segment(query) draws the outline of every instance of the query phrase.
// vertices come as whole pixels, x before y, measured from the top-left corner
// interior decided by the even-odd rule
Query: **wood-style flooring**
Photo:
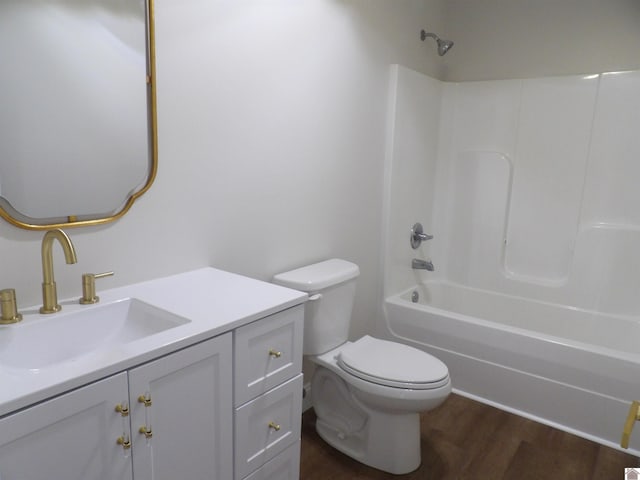
[[[361,480],[365,479],[450,480],[624,480],[624,467],[637,467],[639,462],[635,457],[498,409],[452,394],[442,406],[421,416],[422,448],[422,464],[419,469],[406,475],[398,476],[378,471],[353,460],[327,445],[315,432],[315,414],[311,409],[303,415],[302,433],[301,480]]]

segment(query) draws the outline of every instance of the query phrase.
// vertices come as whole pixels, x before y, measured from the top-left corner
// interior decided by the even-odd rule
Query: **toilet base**
[[[358,398],[344,380],[320,366],[316,371],[312,383],[313,405],[317,415],[316,430],[322,439],[333,447],[352,458],[371,467],[393,474],[405,474],[417,469],[421,464],[420,443],[420,415],[416,412],[404,412],[382,411],[365,404]]]
[[[396,475],[409,473],[417,469],[421,465],[420,442],[420,425],[419,414],[387,415],[394,418],[381,418],[379,413],[368,419],[366,427],[361,431],[350,434],[345,434],[319,418],[316,423],[316,430],[320,437],[330,445],[350,457],[368,466]]]

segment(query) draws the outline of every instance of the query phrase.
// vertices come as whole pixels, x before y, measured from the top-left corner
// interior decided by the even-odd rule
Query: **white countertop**
[[[307,299],[307,294],[265,282],[211,268],[203,268],[189,272],[108,290],[98,291],[100,302],[97,306],[128,298],[134,298],[187,319],[189,323],[125,344],[115,349],[86,354],[74,359],[45,368],[28,370],[0,365],[0,416],[4,415],[51,397],[130,368],[174,351],[227,332],[235,328],[279,311],[304,303]],[[0,327],[0,349],[2,345],[3,330],[17,329],[31,321],[41,321],[54,322],[63,315],[96,307],[80,305],[75,298],[60,302],[63,308],[59,313],[44,315],[38,314],[38,307],[22,310],[24,320],[19,323]],[[73,336],[74,331],[64,331],[61,327],[60,336]]]

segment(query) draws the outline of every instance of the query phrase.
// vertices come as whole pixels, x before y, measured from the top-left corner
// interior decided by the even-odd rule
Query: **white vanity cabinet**
[[[231,337],[230,333],[215,338],[81,388],[0,419],[0,480],[131,480],[175,480],[181,478],[208,480],[227,480],[232,478],[232,452]]]
[[[299,480],[302,380],[302,332],[306,294],[208,267],[160,279],[101,292],[101,305],[118,305],[124,298],[155,307],[150,315],[129,311],[125,319],[131,329],[153,326],[153,322],[166,320],[155,309],[181,319],[169,328],[135,337],[109,336],[97,328],[88,339],[100,346],[52,364],[41,361],[36,369],[28,371],[29,362],[14,366],[0,362],[0,480]],[[44,317],[37,313],[26,314],[23,323],[0,328],[0,351],[25,336],[32,335],[35,349],[46,331],[48,345],[56,345],[58,336],[80,343],[72,330],[43,329],[45,325],[58,325],[67,311],[67,324],[81,313],[84,323],[110,327],[114,317],[101,314],[100,306],[86,307],[67,301],[63,313]],[[30,349],[22,349],[21,361],[29,360]]]
[[[297,306],[236,329],[234,333],[234,367],[235,413],[234,420],[235,480],[293,480],[298,478],[303,383],[302,378],[302,344],[304,306]]]

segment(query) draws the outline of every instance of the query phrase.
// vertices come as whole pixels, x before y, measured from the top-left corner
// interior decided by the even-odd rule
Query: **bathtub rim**
[[[510,295],[498,292],[466,286],[451,282],[438,280],[434,280],[427,282],[417,283],[399,293],[387,296],[383,301],[384,321],[385,327],[393,336],[414,342],[414,340],[399,334],[394,330],[387,307],[388,303],[407,308],[412,308],[447,317],[451,317],[458,321],[476,324],[495,330],[502,330],[511,333],[530,337],[565,347],[577,349],[581,351],[601,354],[610,357],[640,365],[640,339],[639,343],[639,353],[628,352],[560,336],[524,328],[461,313],[434,306],[427,303],[419,302],[415,303],[403,296],[409,295],[417,288],[423,287],[428,288],[429,284],[442,284],[481,293],[503,297],[507,297],[557,308],[565,309],[589,315],[606,315],[613,318],[640,324],[640,319],[636,317],[606,313],[518,296]]]

